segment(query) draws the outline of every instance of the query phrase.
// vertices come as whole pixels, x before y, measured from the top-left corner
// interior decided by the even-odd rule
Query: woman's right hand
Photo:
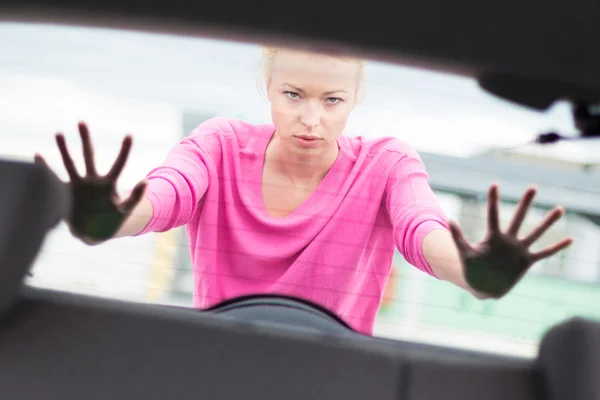
[[[130,151],[132,142],[131,136],[125,136],[119,155],[108,173],[102,176],[97,173],[95,166],[92,147],[88,129],[85,123],[81,122],[79,128],[81,138],[86,169],[86,176],[80,176],[67,149],[64,136],[59,132],[56,136],[56,141],[62,157],[63,162],[71,181],[65,183],[69,186],[72,197],[72,208],[66,221],[73,235],[88,244],[97,244],[105,241],[113,237],[126,220],[143,196],[146,185],[145,181],[138,183],[126,200],[120,200],[116,192],[116,182],[124,166]],[[36,153],[35,162],[49,169],[44,159]]]

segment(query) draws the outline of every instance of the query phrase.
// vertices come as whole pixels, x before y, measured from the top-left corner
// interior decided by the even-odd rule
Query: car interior
[[[33,287],[24,282],[46,239],[69,209],[69,195],[56,176],[30,162],[3,159],[0,163],[0,391],[5,399],[264,399],[405,399],[409,400],[452,399],[600,399],[600,322],[583,316],[569,317],[545,333],[535,358],[529,359],[406,341],[359,335],[328,310],[300,299],[264,295],[234,299],[203,312],[183,307],[139,303]],[[0,0],[0,21],[24,22],[112,28],[291,46],[359,55],[382,61],[476,78],[482,91],[523,107],[542,112],[561,99],[570,102],[575,132],[546,131],[531,139],[543,144],[563,140],[592,140],[600,136],[600,57],[595,39],[600,3],[582,0],[560,5],[529,0],[480,2],[469,0],[394,3],[377,0],[369,2],[343,1],[290,3],[261,0],[246,2],[227,0],[212,3],[183,0],[147,3],[130,0],[107,0],[97,4],[63,0],[34,0],[22,2]],[[332,24],[332,18],[341,12],[349,24]]]

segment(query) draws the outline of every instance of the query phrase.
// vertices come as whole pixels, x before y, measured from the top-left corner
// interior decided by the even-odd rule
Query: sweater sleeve
[[[219,150],[217,134],[210,123],[203,123],[169,152],[162,165],[150,171],[146,178],[148,183],[145,195],[151,201],[153,214],[147,225],[138,235],[150,232],[163,232],[186,224],[196,212],[199,204],[209,187],[212,153]]]
[[[407,145],[402,144],[398,150],[394,150],[397,156],[392,158],[393,162],[386,186],[386,208],[392,224],[395,244],[398,250],[410,264],[435,277],[434,273],[424,256],[422,247],[425,236],[435,229],[448,229],[447,218],[435,194],[429,185],[427,172],[423,163],[417,152]]]

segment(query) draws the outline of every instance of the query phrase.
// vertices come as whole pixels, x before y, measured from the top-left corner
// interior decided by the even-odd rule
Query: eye
[[[286,91],[284,92],[290,99],[295,100],[299,98],[299,94],[295,92],[290,91]]]
[[[344,101],[340,98],[334,97],[330,97],[325,100],[329,103],[327,104],[336,104],[342,101]]]

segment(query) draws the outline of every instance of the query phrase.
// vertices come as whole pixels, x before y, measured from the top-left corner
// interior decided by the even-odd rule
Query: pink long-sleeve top
[[[447,229],[447,220],[434,193],[430,187],[424,165],[415,150],[396,138],[381,138],[370,140],[342,135],[338,140],[339,156],[313,194],[290,214],[284,217],[273,217],[266,211],[262,195],[262,174],[266,148],[275,131],[271,124],[258,125],[236,120],[216,118],[204,122],[169,152],[163,164],[149,173],[146,193],[153,207],[153,216],[142,232],[160,232],[186,225],[194,276],[194,307],[208,308],[224,300],[243,295],[265,293],[290,295],[310,300],[331,310],[357,331],[371,335],[390,271],[395,247],[412,265],[433,276],[432,271],[422,252],[423,239],[432,230]]]

